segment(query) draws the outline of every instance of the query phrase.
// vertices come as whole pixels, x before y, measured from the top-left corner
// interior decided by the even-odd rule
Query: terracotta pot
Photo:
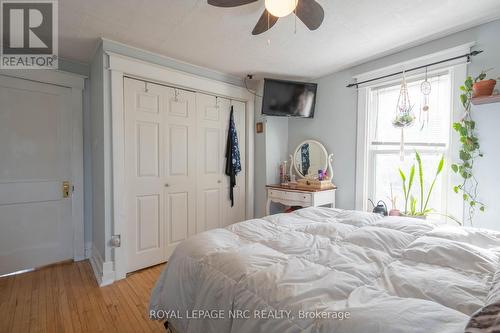
[[[473,97],[486,96],[491,96],[493,92],[494,88],[496,84],[496,80],[490,79],[488,80],[484,80],[477,82],[473,84]]]
[[[400,216],[401,214],[401,212],[397,209],[391,209],[389,212],[389,216]]]

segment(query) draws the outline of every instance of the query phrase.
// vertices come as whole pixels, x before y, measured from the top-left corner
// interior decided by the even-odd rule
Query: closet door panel
[[[151,122],[137,121],[136,125],[137,145],[136,151],[137,161],[137,177],[159,177],[160,164],[159,157],[159,147],[160,143],[159,134],[159,122]]]
[[[229,107],[229,100],[200,93],[197,93],[196,97],[197,107],[197,131],[198,135],[197,166],[198,170],[197,199],[197,226],[196,231],[199,232],[223,226],[224,225],[222,204],[223,196],[223,157],[225,146],[222,123],[223,111]]]
[[[185,191],[183,192],[171,192],[166,195],[166,207],[168,225],[168,244],[174,244],[183,240],[184,240],[188,237],[189,233],[188,227],[190,222],[189,219],[189,215],[190,197],[189,192]]]
[[[146,251],[152,249],[156,249],[161,247],[161,241],[160,236],[161,232],[160,209],[160,196],[155,194],[151,195],[136,196],[136,207],[137,215],[136,219],[137,233],[137,247],[134,251],[139,252]]]
[[[177,244],[196,232],[196,182],[197,178],[196,159],[196,97],[194,92],[171,88],[167,88],[164,98],[165,109],[163,113],[165,118],[164,128],[165,132],[165,176],[164,185],[165,197],[166,253],[167,259],[173,251]]]
[[[189,176],[189,157],[190,149],[189,145],[190,143],[189,136],[192,135],[193,130],[194,129],[187,125],[182,125],[168,124],[167,126],[169,144],[168,150],[169,154],[168,158],[169,168],[168,167],[170,177]]]
[[[141,81],[125,78],[124,83],[125,149],[126,198],[127,216],[127,239],[123,240],[128,251],[128,272],[160,263],[165,261],[165,244],[163,214],[164,214],[162,176],[162,163],[164,156],[162,149],[162,128],[163,120],[161,112],[164,87],[152,84],[147,85]]]

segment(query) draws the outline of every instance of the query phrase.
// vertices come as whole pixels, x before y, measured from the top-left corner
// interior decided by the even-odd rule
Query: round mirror
[[[294,166],[295,170],[299,176],[306,178],[307,177],[311,177],[317,175],[319,170],[326,170],[328,166],[328,156],[327,152],[325,148],[320,142],[313,140],[307,140],[298,145],[295,151],[293,158]]]

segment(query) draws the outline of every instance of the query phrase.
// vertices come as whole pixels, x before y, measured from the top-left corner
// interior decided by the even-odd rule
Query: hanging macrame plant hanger
[[[422,83],[420,87],[421,92],[423,96],[423,105],[420,110],[420,121],[421,125],[420,130],[423,130],[425,126],[428,126],[429,120],[429,96],[431,92],[432,88],[431,84],[428,80],[428,69],[426,66],[425,71],[425,79]]]
[[[404,129],[413,125],[415,117],[412,111],[413,107],[410,102],[408,88],[404,70],[403,74],[401,86],[396,109],[396,115],[392,123],[394,127],[401,129],[400,152],[400,157],[401,161],[404,161]]]

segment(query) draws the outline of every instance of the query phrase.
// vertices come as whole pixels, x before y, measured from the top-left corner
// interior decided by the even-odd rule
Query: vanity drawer
[[[312,200],[312,195],[308,193],[292,192],[287,192],[287,199],[293,201],[297,201],[310,203]]]
[[[290,201],[297,202],[311,203],[312,201],[312,195],[309,193],[294,192],[288,191],[283,191],[272,189],[270,189],[268,193],[269,197],[272,198]]]

